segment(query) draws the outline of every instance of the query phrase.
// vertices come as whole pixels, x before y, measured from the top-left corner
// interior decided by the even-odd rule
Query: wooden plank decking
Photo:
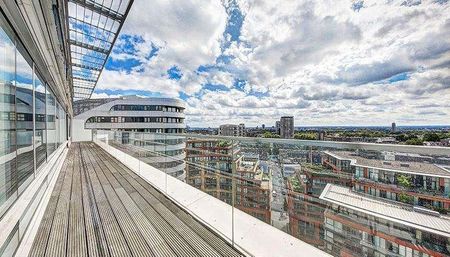
[[[30,256],[170,256],[243,256],[223,240],[177,206],[149,184],[110,155],[93,143],[73,143],[60,173],[31,249]]]

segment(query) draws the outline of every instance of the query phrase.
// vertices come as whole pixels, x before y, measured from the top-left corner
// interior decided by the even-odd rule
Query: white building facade
[[[133,96],[128,96],[112,100],[81,113],[73,118],[73,141],[90,141],[96,130],[107,130],[114,131],[116,140],[119,140],[127,145],[143,147],[149,150],[145,156],[146,162],[151,164],[173,176],[183,179],[185,164],[185,151],[184,153],[185,143],[182,137],[172,136],[167,134],[176,134],[185,132],[185,103],[181,100],[166,98],[145,98]],[[82,102],[79,103],[75,102],[74,107],[78,104],[87,105]]]

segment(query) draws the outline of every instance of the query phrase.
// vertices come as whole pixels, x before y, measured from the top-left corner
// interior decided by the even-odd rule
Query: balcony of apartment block
[[[164,135],[168,138],[177,138],[191,142],[219,142],[227,148],[226,152],[217,155],[216,147],[206,147],[200,144],[197,148],[186,142],[188,152],[200,154],[191,155],[185,161],[187,169],[196,172],[186,178],[186,183],[161,172],[155,164],[135,154],[130,158],[129,154],[122,152],[123,146],[116,145],[125,143],[119,139],[115,138],[113,131],[97,131],[94,142],[111,153],[138,174],[147,177],[149,181],[153,180],[152,185],[160,185],[161,190],[182,206],[187,203],[188,212],[203,221],[209,220],[208,224],[213,224],[213,230],[223,226],[218,224],[218,220],[227,220],[224,210],[215,209],[214,204],[226,206],[230,212],[231,232],[227,238],[231,238],[231,242],[236,242],[236,233],[240,228],[236,222],[237,217],[243,216],[251,219],[254,224],[255,228],[268,227],[280,236],[298,240],[270,226],[268,222],[264,223],[251,216],[262,212],[262,208],[267,209],[267,206],[260,204],[263,196],[255,194],[250,188],[261,186],[239,173],[233,163],[240,159],[241,154],[245,154],[245,150],[241,145],[252,146],[253,150],[272,145],[289,150],[296,149],[311,151],[315,154],[322,153],[329,150],[356,151],[361,148],[373,151],[392,151],[417,153],[433,155],[440,154],[450,154],[450,149],[385,145],[376,144],[324,142],[287,139],[270,139],[184,134]],[[328,204],[319,198],[321,183],[307,184],[313,181],[302,181],[303,177],[296,176],[286,179],[286,194],[288,218],[294,222],[311,222],[320,230],[325,221],[325,212],[329,208]],[[308,162],[308,158],[298,157],[305,171],[321,180],[329,178],[330,183],[336,183],[341,185],[340,180],[351,181],[351,174],[328,171],[317,169]],[[357,218],[355,223],[396,237],[402,236],[399,232],[381,224],[371,224]],[[317,232],[308,239],[296,234],[292,231],[287,231],[293,235],[323,250],[324,242],[317,238]],[[196,196],[202,197],[188,200],[184,190],[195,192]],[[249,241],[258,240],[255,233],[248,232],[248,237],[244,239]],[[413,207],[393,202],[398,207],[413,212]],[[253,254],[248,247],[235,243],[234,245],[245,249],[245,253]],[[204,210],[199,207],[203,201],[209,201]],[[230,170],[219,170],[219,166],[234,168]],[[274,190],[280,195],[283,190],[274,186]],[[249,187],[245,193],[239,185],[245,185]],[[222,214],[212,218],[210,211]],[[314,193],[309,195],[308,190],[314,185]],[[199,186],[194,179],[202,179]],[[351,183],[343,183],[351,190]],[[227,235],[220,228],[218,234]],[[206,174],[202,177],[197,171],[202,171]],[[225,184],[220,183],[221,179],[229,181]],[[372,197],[360,194],[363,199]],[[446,218],[442,216],[442,222],[448,222]],[[189,183],[193,183],[197,188],[192,187]],[[334,254],[331,250],[326,252]]]
[[[41,203],[31,224],[18,247],[17,254],[28,254],[36,256],[46,253],[78,253],[86,255],[93,253],[117,253],[150,256],[170,255],[183,256],[273,256],[274,251],[277,256],[320,256],[334,253],[325,249],[324,239],[319,237],[325,224],[325,217],[348,219],[344,214],[336,215],[328,211],[329,206],[317,196],[307,193],[308,185],[297,176],[286,179],[287,217],[290,235],[253,216],[268,210],[261,195],[252,193],[251,188],[260,186],[239,176],[237,171],[228,173],[215,169],[210,160],[206,162],[199,159],[196,164],[184,159],[183,164],[192,171],[203,170],[208,173],[208,181],[204,180],[202,185],[194,185],[167,174],[156,160],[147,157],[157,155],[167,161],[183,161],[174,156],[168,156],[144,147],[148,141],[143,146],[121,139],[115,135],[116,131],[95,131],[92,141],[72,144],[67,151],[57,175],[51,182],[51,189]],[[304,149],[319,153],[331,147],[338,149],[353,150],[363,147],[332,142],[285,139],[268,139],[179,134],[158,134],[171,139],[183,141],[188,139],[229,141],[231,145],[252,144],[256,147],[273,144],[286,149]],[[357,217],[352,217],[353,224],[396,237],[402,236],[400,232],[382,224],[375,225]],[[305,171],[316,176],[338,178],[345,174],[315,169],[304,164]],[[315,231],[310,236],[292,231],[297,223],[314,223]],[[412,148],[397,146],[399,151],[422,152],[432,154],[442,149],[428,148]],[[383,145],[364,144],[367,149],[383,151]],[[238,184],[248,185],[248,192],[238,191]],[[409,211],[413,211],[411,207],[395,203]],[[245,202],[237,202],[236,196],[245,198]],[[274,189],[280,195],[282,190],[274,185]],[[223,158],[232,162],[239,158]],[[203,158],[209,158],[210,154],[204,153]],[[61,243],[55,238],[65,238]],[[225,184],[220,184],[220,178],[224,179]],[[442,222],[449,221],[442,216]],[[253,207],[245,209],[246,205]],[[300,158],[301,162],[308,162]]]
[[[352,236],[358,236],[353,240],[347,241],[344,245],[351,241],[357,242],[363,246],[371,248],[371,250],[396,256],[399,247],[408,248],[426,256],[448,256],[450,252],[449,237],[448,217],[444,216],[427,215],[422,212],[416,211],[410,206],[393,201],[386,200],[382,200],[376,197],[361,197],[365,194],[358,193],[339,186],[328,185],[324,192],[320,198],[325,200],[330,199],[330,193],[339,192],[339,196],[346,195],[346,202],[338,207],[327,208],[324,213],[326,220],[325,227],[345,238]],[[368,236],[382,238],[386,244],[382,247],[377,246],[373,240],[368,240]],[[425,233],[431,232],[440,236],[434,237],[424,236]],[[351,208],[352,212],[348,212]],[[331,198],[338,199],[332,196]]]
[[[365,186],[382,190],[389,192],[393,192],[398,194],[403,193],[419,198],[427,199],[429,200],[442,202],[444,204],[450,207],[450,192],[446,192],[443,190],[438,189],[434,190],[429,190],[422,188],[412,186],[408,187],[399,185],[392,182],[394,181],[379,179],[376,181],[368,178],[360,177],[354,177],[354,183],[363,186]]]
[[[4,238],[2,254],[20,256],[207,256],[273,256],[274,251],[279,256],[296,256],[300,253],[310,256],[327,256],[328,254],[275,228],[216,198],[191,186],[153,166],[151,161],[140,157],[145,148],[118,147],[118,142],[109,132],[97,133],[93,141],[72,143],[67,147],[59,148],[61,156],[55,166],[55,174],[48,182],[48,190],[45,191],[27,228],[17,244],[14,237]],[[12,227],[12,231],[18,228]]]

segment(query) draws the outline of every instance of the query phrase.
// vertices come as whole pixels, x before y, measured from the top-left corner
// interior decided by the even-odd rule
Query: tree
[[[409,145],[423,145],[423,141],[417,138],[414,138],[406,140],[406,144]]]
[[[308,140],[316,140],[317,138],[315,134],[310,132],[298,132],[300,133],[295,133],[294,137],[295,139]]]
[[[400,135],[396,135],[395,137],[397,141],[402,142],[407,141],[407,136],[404,134],[398,134]]]
[[[408,195],[404,193],[401,193],[397,196],[399,197],[399,201],[404,203],[411,204],[413,203],[413,197]]]
[[[410,186],[412,185],[411,178],[409,176],[401,174],[397,176],[397,180],[400,185],[406,188],[412,187]]]
[[[440,136],[436,133],[426,133],[425,135],[424,133],[423,140],[426,141],[435,142],[440,140]]]
[[[226,147],[231,145],[231,142],[230,141],[222,140],[218,142],[217,145],[219,147]]]
[[[279,138],[281,137],[277,134],[275,134],[269,131],[265,131],[263,135],[264,138]]]

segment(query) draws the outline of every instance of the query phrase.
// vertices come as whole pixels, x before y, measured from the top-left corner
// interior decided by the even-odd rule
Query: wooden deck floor
[[[68,156],[64,163],[31,249],[30,256],[190,256],[242,256],[241,254],[177,206],[158,191],[110,155],[93,143],[72,143]]]

